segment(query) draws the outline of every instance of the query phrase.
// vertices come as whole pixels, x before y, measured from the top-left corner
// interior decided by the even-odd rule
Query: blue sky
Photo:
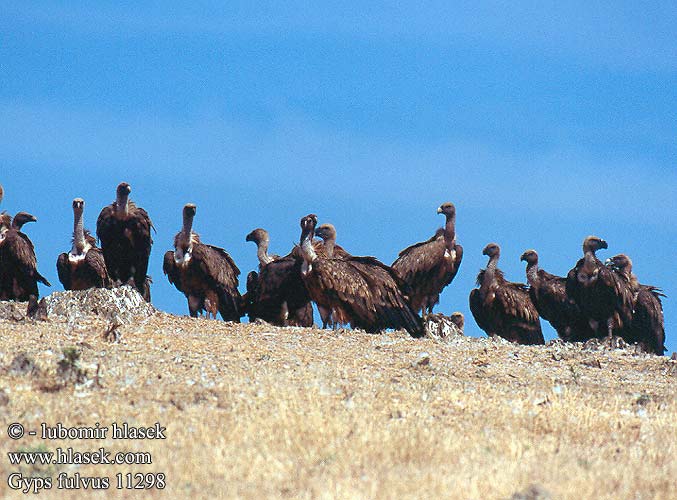
[[[123,180],[133,185],[132,198],[148,210],[157,228],[151,262],[153,300],[158,307],[178,314],[187,312],[186,299],[167,282],[161,271],[162,257],[180,226],[182,205],[187,202],[197,203],[196,229],[205,241],[226,247],[245,274],[256,267],[255,247],[243,239],[253,227],[269,229],[272,251],[284,254],[299,237],[299,218],[311,211],[337,227],[339,242],[354,254],[372,254],[389,264],[404,246],[428,238],[443,221],[434,211],[444,200],[456,203],[458,240],[466,249],[459,276],[442,295],[439,311],[467,313],[467,333],[480,336],[466,305],[477,271],[487,263],[481,248],[492,240],[502,245],[501,266],[511,280],[525,280],[520,254],[527,248],[538,249],[543,269],[562,275],[576,263],[584,236],[595,233],[610,242],[602,258],[623,252],[632,256],[639,281],[663,287],[669,296],[664,305],[669,351],[677,350],[676,274],[674,269],[677,199],[677,49],[675,4],[589,3],[491,2],[468,8],[446,2],[350,3],[332,6],[290,1],[284,3],[192,2],[190,8],[171,2],[30,2],[2,2],[0,21],[0,118],[0,181],[7,191],[2,209],[31,211],[40,221],[26,228],[36,245],[40,268],[58,291],[55,257],[70,247],[73,197],[84,197],[86,225],[93,229],[100,208],[113,200],[116,185]],[[544,322],[547,339],[555,332]]]

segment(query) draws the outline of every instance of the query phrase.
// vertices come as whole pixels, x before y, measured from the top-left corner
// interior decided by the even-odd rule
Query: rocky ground
[[[7,485],[9,474],[53,479],[53,488],[38,495],[47,498],[119,497],[123,498],[314,497],[407,498],[674,498],[677,485],[677,361],[608,346],[553,343],[545,347],[523,347],[496,340],[461,337],[415,340],[401,332],[373,335],[357,332],[234,324],[168,315],[136,302],[135,294],[84,297],[63,292],[46,301],[47,321],[25,319],[25,304],[0,304],[0,445],[4,451],[53,451],[57,449],[150,452],[153,465],[10,465],[6,452],[0,459],[0,494],[12,499],[22,496]],[[145,427],[166,426],[166,439],[40,440],[40,426],[93,427],[111,427],[113,422]],[[116,488],[116,473],[165,473],[167,489],[133,490]],[[58,489],[56,480],[61,472],[70,477],[109,477],[111,486],[104,492]],[[6,429],[14,421],[39,434],[11,440]]]

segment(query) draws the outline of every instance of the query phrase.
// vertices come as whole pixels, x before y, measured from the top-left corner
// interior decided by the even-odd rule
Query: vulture
[[[223,320],[240,322],[242,299],[238,290],[238,277],[240,272],[229,254],[221,248],[202,243],[198,234],[192,231],[193,221],[196,211],[195,204],[186,204],[183,209],[183,228],[175,237],[174,242],[175,251],[167,251],[164,257],[163,270],[170,282],[187,297],[190,317],[198,317],[198,312],[205,311],[208,317],[216,318],[217,312],[221,314]]]
[[[661,289],[654,286],[640,284],[632,271],[632,261],[626,254],[619,254],[607,260],[606,265],[619,274],[628,282],[633,293],[633,309],[631,323],[623,329],[621,335],[627,342],[640,344],[644,351],[662,355],[665,350],[664,343],[665,337],[663,311],[660,297],[665,297]]]
[[[582,342],[595,337],[595,333],[590,327],[588,321],[572,298],[567,295],[566,288],[566,278],[551,274],[539,268],[537,251],[533,250],[526,250],[519,259],[527,263],[526,272],[527,281],[529,285],[529,295],[540,316],[550,322],[562,340],[573,342]]]
[[[345,259],[352,256],[340,246],[336,244],[336,228],[331,224],[322,224],[316,228],[315,235],[322,240],[313,241],[313,247],[316,252],[323,257],[332,258]],[[334,316],[332,310],[326,310],[324,307],[318,306],[318,310],[320,314],[323,324],[323,328],[330,326],[335,329],[340,325],[334,320]]]
[[[632,313],[632,291],[629,281],[624,277],[603,264],[596,256],[595,252],[600,249],[607,249],[608,245],[606,241],[595,236],[587,236],[583,243],[583,251],[584,255],[568,273],[566,281],[566,294],[573,299],[587,319],[591,328],[599,339],[605,337],[612,338],[614,329],[619,330],[630,324]]]
[[[20,230],[26,222],[34,222],[38,219],[25,212],[18,212],[12,220],[7,213],[0,214],[0,300],[7,300],[28,301],[31,295],[39,298],[38,281],[47,286],[52,286],[37,270],[37,260],[33,244],[27,235]]]
[[[147,212],[128,199],[131,189],[130,185],[124,182],[118,185],[116,193],[116,201],[102,209],[97,220],[96,231],[110,277],[116,286],[123,284],[130,284],[140,292],[146,301],[150,302],[150,280],[147,276],[148,264],[152,244],[151,231],[154,227]]]
[[[477,277],[478,288],[472,290],[469,297],[470,309],[479,327],[483,329],[489,336],[497,335],[513,342],[521,344],[544,344],[544,339],[541,328],[538,311],[530,299],[526,285],[506,281],[502,271],[496,267],[500,256],[500,247],[494,243],[490,243],[483,249],[483,255],[490,257],[485,270],[481,270]]]
[[[437,214],[444,214],[446,218],[445,227],[438,229],[434,236],[428,240],[411,246],[401,251],[398,257],[392,264],[392,268],[403,281],[409,286],[411,293],[410,301],[413,308],[417,311],[422,310],[422,314],[431,314],[434,306],[439,302],[439,295],[446,286],[450,284],[456,275],[460,266],[463,254],[463,247],[457,244],[455,230],[456,208],[451,202],[445,202],[437,210]]]
[[[111,282],[106,265],[102,250],[96,247],[96,240],[83,226],[84,199],[76,198],[72,203],[74,222],[72,249],[59,255],[56,266],[59,279],[65,290],[85,290],[91,288],[107,288],[111,286]]]
[[[300,253],[303,257],[301,274],[310,298],[327,311],[332,311],[335,321],[373,333],[390,328],[396,329],[404,328],[414,337],[423,337],[423,323],[409,303],[401,287],[405,286],[393,271],[373,257],[348,257],[344,259],[329,258],[319,255],[313,247],[312,240],[317,223],[317,215],[311,214],[301,219]]]
[[[313,326],[313,314],[312,305],[300,273],[302,262],[301,258],[293,252],[283,257],[268,254],[269,235],[266,230],[259,228],[249,233],[246,237],[246,241],[253,242],[257,245],[257,254],[259,261],[259,272],[251,271],[247,278],[247,292],[245,301],[250,321],[259,318],[272,324],[280,326]]]
[[[315,236],[319,237],[322,241],[313,242],[313,246],[316,253],[328,258],[337,258],[342,259],[349,258],[351,255],[340,246],[336,244],[336,228],[331,224],[323,224],[318,226],[315,232]]]

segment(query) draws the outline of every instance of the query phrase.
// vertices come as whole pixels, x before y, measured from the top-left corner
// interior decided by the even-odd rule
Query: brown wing
[[[67,253],[63,253],[58,256],[56,267],[57,265],[57,272],[59,280],[62,284],[65,290],[70,290],[72,285],[71,268],[69,262]]]
[[[2,265],[0,272],[0,284],[8,298],[23,301],[28,300],[30,295],[39,296],[37,282],[41,282],[47,286],[52,286],[37,270],[37,261],[32,243],[28,236],[14,228],[5,232],[5,236],[0,247],[0,261]]]
[[[175,262],[174,257],[174,251],[167,251],[164,256],[163,263],[163,272],[167,277],[170,283],[175,285],[178,290],[185,293],[181,280],[181,275]]]
[[[200,243],[193,244],[192,256],[203,277],[211,288],[215,289],[219,295],[219,307],[224,320],[240,320],[239,308],[241,297],[238,288],[238,277],[240,272],[231,257],[222,248]]]
[[[85,257],[85,264],[87,268],[87,272],[90,281],[94,287],[102,287],[107,288],[111,285],[104,258],[102,251],[98,248],[90,248]]]
[[[490,336],[494,334],[494,330],[491,324],[490,318],[488,318],[484,309],[479,289],[473,289],[470,294],[469,299],[469,306],[472,314],[478,326]]]
[[[638,342],[644,346],[646,351],[661,355],[664,353],[665,349],[664,343],[665,339],[664,320],[662,304],[660,298],[665,296],[660,289],[652,286],[640,285],[635,305],[634,314],[632,320],[632,330],[635,338],[631,340]]]
[[[404,328],[413,336],[418,337],[422,335],[422,322],[407,301],[387,267],[376,263],[374,258],[354,257],[348,260],[332,259],[317,259],[313,264],[313,271],[308,274],[305,280],[311,297],[320,305],[328,309],[337,311],[338,321],[344,318],[354,327],[362,328],[371,333],[389,328]]]

